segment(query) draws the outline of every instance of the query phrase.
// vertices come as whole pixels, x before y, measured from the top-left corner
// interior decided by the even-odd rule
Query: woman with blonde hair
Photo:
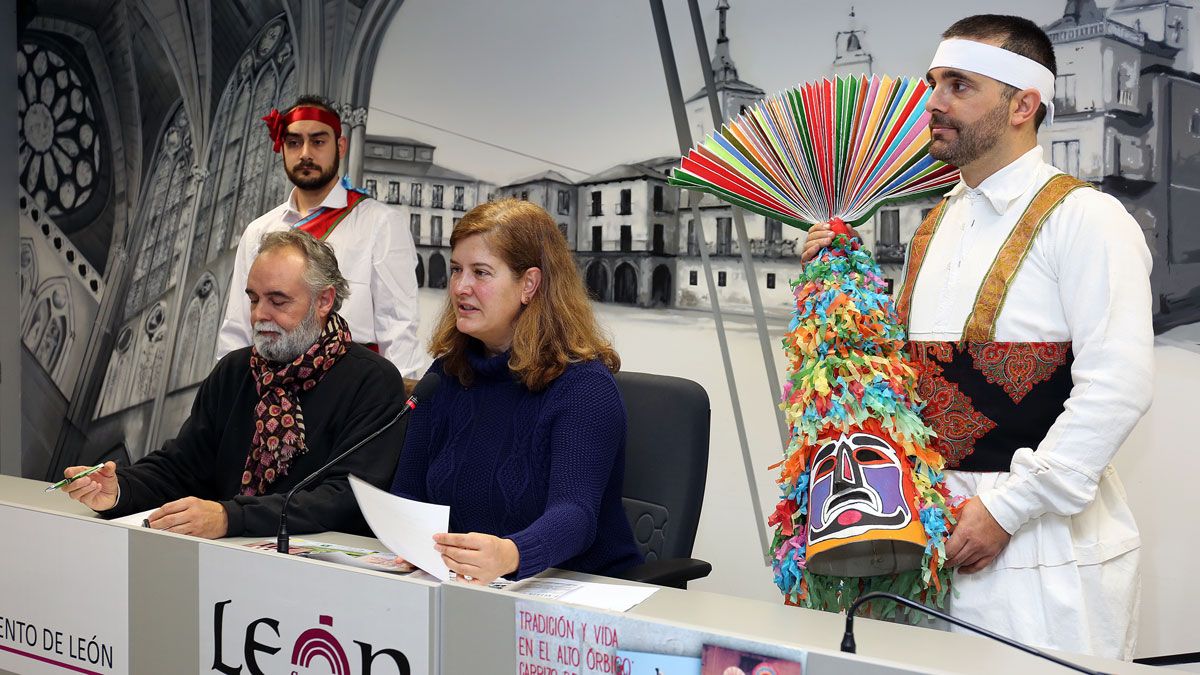
[[[565,238],[545,210],[524,200],[505,199],[484,203],[468,212],[453,229],[447,303],[429,346],[435,361],[429,370],[443,379],[431,402],[414,410],[391,492],[408,498],[450,506],[450,533],[435,535],[435,546],[450,569],[466,582],[486,584],[501,576],[523,578],[553,567],[609,575],[642,562],[621,502],[626,424],[624,407],[612,373],[619,369],[619,357],[600,332]]]

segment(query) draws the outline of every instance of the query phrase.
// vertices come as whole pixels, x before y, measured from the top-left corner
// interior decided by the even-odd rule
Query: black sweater
[[[269,486],[271,493],[255,497],[239,496],[240,483],[254,430],[254,408],[259,400],[249,365],[250,347],[228,353],[200,385],[189,416],[175,438],[131,466],[117,469],[121,500],[102,516],[117,517],[150,509],[187,496],[220,502],[228,514],[227,536],[271,536],[276,533],[284,496],[294,485],[341,452],[374,432],[400,411],[404,398],[403,379],[390,362],[361,345],[353,344],[315,388],[298,396],[305,423],[307,452],[293,457],[289,470]],[[366,532],[366,527],[347,480],[349,473],[385,490],[390,484],[404,438],[404,419],[335,466],[325,476],[294,496],[289,507],[289,530],[297,534],[326,531]]]

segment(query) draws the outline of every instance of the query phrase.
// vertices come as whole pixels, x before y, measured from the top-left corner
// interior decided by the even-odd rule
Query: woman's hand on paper
[[[519,567],[519,552],[513,541],[486,534],[472,532],[466,534],[444,533],[434,535],[435,548],[441,555],[448,568],[456,574],[462,581],[479,585],[486,585],[499,577],[517,571]]]

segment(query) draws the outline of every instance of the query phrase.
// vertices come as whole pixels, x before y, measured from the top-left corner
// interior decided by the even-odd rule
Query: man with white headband
[[[979,15],[956,22],[945,33],[928,71],[931,155],[960,168],[962,179],[929,214],[912,240],[896,310],[908,326],[910,355],[921,366],[920,393],[927,403],[922,415],[937,435],[933,447],[947,459],[947,484],[953,494],[969,498],[947,546],[948,564],[959,568],[947,607],[953,615],[1034,646],[1131,659],[1136,638],[1140,538],[1121,485],[1111,465],[1115,453],[1149,405],[1153,378],[1153,340],[1149,275],[1152,260],[1139,227],[1119,201],[1045,163],[1036,137],[1039,124],[1053,122],[1055,63],[1051,42],[1036,24],[1015,16]],[[828,227],[813,227],[805,244],[805,261],[830,242]]]

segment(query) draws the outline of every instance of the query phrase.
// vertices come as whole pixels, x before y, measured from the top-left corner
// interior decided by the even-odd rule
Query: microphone
[[[391,427],[418,405],[429,400],[440,385],[441,379],[438,374],[430,372],[425,374],[415,387],[412,395],[405,402],[401,409],[392,419],[368,436],[341,453],[316,471],[307,476],[293,487],[286,495],[280,514],[280,523],[277,536],[277,552],[287,554],[290,549],[289,536],[287,529],[287,510],[291,499],[296,492],[307,486],[333,466],[353,453]]]
[[[979,627],[940,611],[933,609],[904,597],[889,592],[871,592],[860,597],[851,604],[847,612],[844,635],[840,648],[844,653],[856,653],[856,646],[853,631],[853,619],[860,605],[870,600],[884,599],[893,601],[910,608],[930,615],[1033,655],[1050,661],[1069,669],[1090,675],[1105,675],[1099,671],[1094,671],[1064,660],[1014,640]]]

